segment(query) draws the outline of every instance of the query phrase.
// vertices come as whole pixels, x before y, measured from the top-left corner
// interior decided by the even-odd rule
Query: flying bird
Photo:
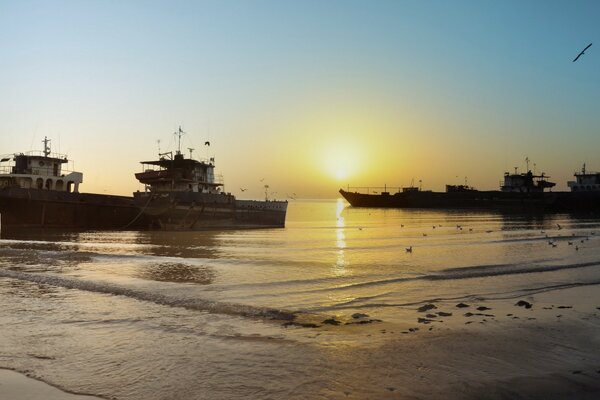
[[[240,188],[241,191],[244,192],[248,189],[246,188]]]
[[[574,62],[578,60],[581,55],[585,54],[585,52],[588,48],[592,46],[592,43],[591,43],[583,49],[576,57],[573,61]]]
[[[209,141],[205,141],[205,146],[210,146],[210,142]]]

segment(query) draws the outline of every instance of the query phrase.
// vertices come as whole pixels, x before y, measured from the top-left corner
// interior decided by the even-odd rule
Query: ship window
[[[43,180],[42,178],[38,178],[36,181],[36,186],[38,189],[42,189],[44,184]]]
[[[72,181],[68,181],[67,184],[67,190],[65,190],[69,193],[73,192],[72,191],[73,186],[73,182]]]
[[[59,191],[62,191],[63,189],[63,184],[64,184],[63,180],[57,180],[55,185],[55,189]]]
[[[51,179],[47,179],[45,187],[46,189],[51,190],[52,188],[52,181]]]

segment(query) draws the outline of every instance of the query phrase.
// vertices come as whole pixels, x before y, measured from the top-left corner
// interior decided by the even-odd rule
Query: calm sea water
[[[364,209],[350,208],[342,200],[332,201],[298,201],[290,203],[286,229],[196,232],[56,232],[2,231],[0,249],[0,366],[26,371],[69,390],[121,399],[332,398],[358,392],[378,393],[364,381],[350,392],[343,389],[356,383],[338,367],[345,362],[343,349],[376,346],[387,339],[361,335],[359,326],[344,325],[335,329],[314,329],[283,326],[289,319],[318,324],[332,316],[343,323],[353,321],[353,313],[362,313],[386,323],[402,322],[404,310],[429,300],[507,299],[562,287],[582,286],[600,283],[599,219],[594,217],[505,215],[485,212]]]

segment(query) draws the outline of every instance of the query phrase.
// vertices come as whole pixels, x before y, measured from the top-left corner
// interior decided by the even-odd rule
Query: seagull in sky
[[[574,62],[578,60],[581,55],[585,54],[585,52],[588,48],[592,46],[592,43],[591,43],[583,49],[577,56],[573,61]]]

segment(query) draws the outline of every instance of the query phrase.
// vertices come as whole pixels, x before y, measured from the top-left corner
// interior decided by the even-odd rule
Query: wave
[[[217,314],[288,321],[293,321],[297,317],[294,312],[272,308],[261,307],[214,301],[206,299],[192,298],[179,298],[121,286],[103,282],[85,281],[77,279],[43,274],[36,274],[10,270],[0,269],[0,277],[8,278],[65,288],[127,297],[142,301],[146,301],[165,306],[177,307],[200,311]]]
[[[418,276],[408,277],[401,277],[348,284],[334,287],[322,288],[306,291],[309,292],[338,291],[349,290],[361,288],[416,281],[432,281],[455,280],[492,277],[507,275],[550,272],[562,270],[595,267],[600,267],[600,260],[582,263],[566,264],[497,264],[450,268]]]

